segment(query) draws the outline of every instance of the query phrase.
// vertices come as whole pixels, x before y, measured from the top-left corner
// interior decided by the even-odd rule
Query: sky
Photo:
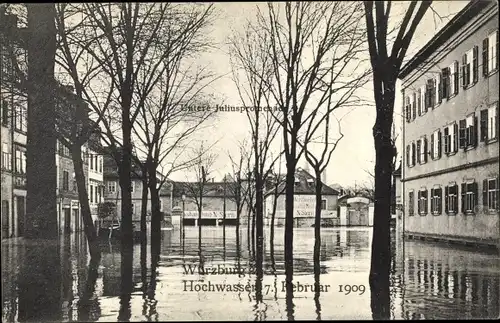
[[[344,137],[339,143],[326,170],[326,182],[330,184],[337,183],[343,186],[366,185],[370,186],[373,180],[369,173],[373,173],[375,155],[372,129],[375,119],[375,108],[368,104],[364,106],[358,106],[342,118],[341,124]],[[239,31],[243,30],[246,19],[252,20],[255,16],[255,8],[258,4],[250,2],[238,3],[215,3],[218,14],[218,18],[207,37],[211,37],[218,44],[218,48],[203,56],[203,60],[218,74],[222,76],[211,86],[217,97],[224,99],[224,104],[238,106],[242,105],[231,77],[231,67],[225,43],[234,30]],[[211,152],[218,155],[212,175],[217,180],[222,178],[224,174],[231,171],[230,161],[227,153],[237,154],[239,143],[245,138],[249,138],[250,130],[245,114],[230,112],[219,112],[217,120],[209,128],[198,134],[198,138],[205,141],[213,146]],[[469,1],[433,1],[433,10],[429,10],[418,27],[404,60],[408,60],[428,41],[458,12],[466,5]],[[406,9],[408,2],[394,2],[391,12],[392,23],[399,22]],[[395,117],[396,133],[402,128],[400,115],[401,107],[400,84],[396,88]],[[175,180],[186,180],[186,174],[178,172],[169,176]],[[371,81],[366,85],[367,97],[372,99]],[[301,160],[298,165],[303,168],[307,168],[306,160]],[[399,151],[402,144],[398,143]]]

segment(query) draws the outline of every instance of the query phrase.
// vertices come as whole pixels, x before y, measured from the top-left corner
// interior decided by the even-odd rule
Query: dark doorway
[[[75,232],[80,231],[80,222],[78,209],[73,209],[73,215],[75,226]]]
[[[71,231],[71,215],[70,210],[69,208],[65,208],[64,210],[63,208],[64,216],[64,232],[66,233],[70,233]]]
[[[10,221],[9,214],[9,201],[5,200],[4,199],[1,203],[2,224],[2,238],[10,237],[9,236],[9,219]]]
[[[23,196],[17,196],[16,199],[17,216],[18,224],[18,236],[23,236],[25,228],[24,229],[25,221],[25,197]]]

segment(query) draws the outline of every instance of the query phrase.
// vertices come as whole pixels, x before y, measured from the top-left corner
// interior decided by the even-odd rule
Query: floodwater
[[[201,246],[197,227],[185,227],[184,236],[178,230],[164,231],[159,259],[151,259],[149,244],[144,254],[140,244],[134,246],[133,255],[124,257],[118,242],[102,241],[102,262],[97,266],[90,264],[83,232],[63,237],[58,245],[48,242],[27,242],[22,239],[10,239],[2,241],[2,322],[35,321],[103,321],[225,320],[348,319],[372,319],[371,296],[368,280],[371,250],[372,228],[323,228],[320,259],[320,294],[311,291],[315,281],[313,258],[314,237],[313,228],[297,228],[294,233],[294,290],[291,309],[287,304],[285,280],[283,228],[276,228],[273,251],[268,241],[269,231],[265,232],[266,238],[262,285],[262,302],[256,302],[256,281],[254,253],[247,237],[247,228],[241,227],[238,239],[234,227],[214,227],[202,227]],[[393,261],[389,287],[390,299],[389,310],[392,319],[450,319],[495,318],[499,316],[500,265],[498,253],[489,253],[427,242],[393,239]],[[124,260],[132,266],[121,266]]]

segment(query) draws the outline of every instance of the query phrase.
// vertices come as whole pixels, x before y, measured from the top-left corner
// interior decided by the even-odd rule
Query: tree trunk
[[[286,304],[288,319],[293,320],[294,316],[293,293],[293,234],[294,196],[295,174],[295,165],[296,167],[295,154],[291,155],[293,156],[287,155],[287,162],[286,187],[285,193],[286,199],[285,230],[284,238],[285,242],[285,264],[286,286]]]
[[[151,196],[151,211],[152,215],[151,222],[151,238],[152,244],[154,243],[160,245],[161,239],[161,227],[162,223],[160,205],[159,194],[159,190],[157,186],[156,169],[155,167],[148,168],[149,184],[149,188]]]
[[[84,226],[84,231],[87,238],[91,258],[95,261],[99,260],[101,256],[96,230],[92,219],[86,182],[83,166],[81,145],[75,144],[72,148],[72,159],[74,167],[76,182],[77,184],[78,196],[81,209],[81,214]]]
[[[275,218],[277,207],[277,201],[279,196],[277,191],[278,187],[276,186],[273,199],[274,199],[273,203],[273,207],[271,216],[270,239],[270,245],[274,250],[274,234]]]
[[[59,237],[57,216],[56,195],[57,184],[55,157],[56,151],[55,111],[54,92],[55,82],[54,75],[56,44],[55,11],[55,4],[27,4],[28,20],[28,39],[27,43],[28,61],[28,108],[27,125],[26,170],[27,186],[25,225],[26,227],[25,238],[40,238],[55,239]]]
[[[146,179],[147,174],[142,174],[143,178],[142,179],[142,191],[141,202],[142,200],[141,207],[141,225],[140,223],[141,231],[141,243],[142,241],[146,242],[147,240],[147,219],[148,197],[148,184],[147,177]]]
[[[122,151],[122,159],[119,168],[119,179],[121,191],[121,229],[122,245],[126,245],[133,246],[133,235],[131,189],[131,173],[132,169],[131,160],[130,128],[127,132],[123,126],[124,139],[124,143]]]
[[[376,293],[377,304],[389,304],[389,281],[391,257],[390,248],[390,202],[391,182],[393,155],[394,152],[391,140],[391,132],[393,119],[395,82],[386,81],[383,95],[376,96],[377,117],[373,130],[376,154],[375,173],[375,192],[374,217],[372,247],[370,277],[370,284],[372,291]],[[390,315],[388,306],[381,307],[375,304],[378,319],[389,319]],[[382,79],[374,75],[374,83],[378,82],[382,82]]]
[[[321,231],[320,233],[321,225],[321,215],[322,193],[322,183],[320,179],[321,175],[319,168],[315,168],[315,177],[316,175],[315,190],[316,199],[315,208],[315,222],[314,227],[315,239],[313,260],[314,266],[315,290],[315,294],[314,299],[316,308],[317,320],[321,320],[321,305],[319,301],[320,293],[320,265]]]

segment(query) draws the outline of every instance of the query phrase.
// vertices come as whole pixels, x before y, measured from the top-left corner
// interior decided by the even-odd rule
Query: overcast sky
[[[369,106],[359,106],[342,119],[342,129],[345,136],[339,144],[326,171],[327,184],[338,183],[344,186],[361,185],[370,183],[371,179],[366,170],[372,171],[374,166],[374,147],[372,133],[372,128],[375,118],[374,108]],[[205,55],[203,59],[220,75],[226,75],[213,84],[213,89],[218,98],[223,98],[225,104],[237,106],[242,105],[230,75],[231,69],[225,43],[233,30],[242,30],[246,19],[254,19],[256,3],[246,3],[216,3],[219,13],[219,17],[209,37],[213,37],[218,44],[219,49]],[[249,126],[245,114],[230,112],[220,112],[217,121],[209,128],[198,136],[209,143],[217,142],[211,151],[219,155],[213,175],[216,179],[221,179],[226,172],[230,172],[230,162],[227,156],[228,151],[237,152],[238,143],[249,136]],[[419,49],[439,31],[449,19],[466,5],[469,1],[436,1],[432,4],[434,10],[427,13],[419,27],[407,53],[406,60],[410,59]],[[401,18],[408,3],[404,2],[394,2],[392,10],[393,23]],[[401,100],[400,89],[398,85],[395,107],[395,122],[397,132],[401,127],[400,113],[401,109]],[[177,180],[186,180],[186,175],[182,173],[172,174],[171,178]],[[299,166],[306,167],[305,160],[300,162]],[[371,81],[366,88],[371,92]],[[371,99],[372,93],[368,92]]]

